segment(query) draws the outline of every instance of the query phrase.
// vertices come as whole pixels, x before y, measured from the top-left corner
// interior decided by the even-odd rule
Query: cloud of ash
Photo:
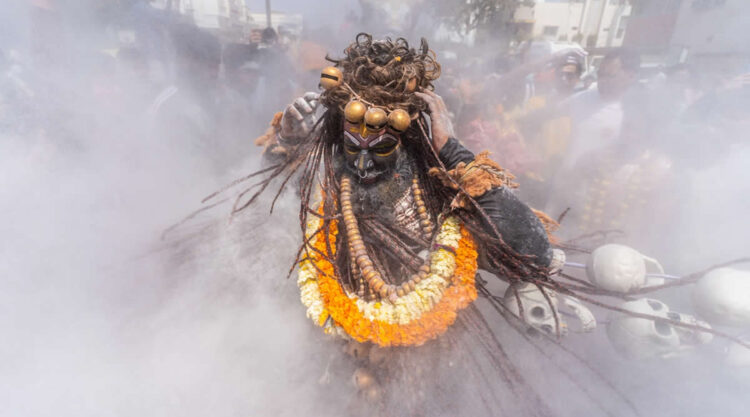
[[[267,214],[275,187],[253,207],[229,221],[230,201],[198,215],[163,237],[163,231],[192,211],[208,193],[262,165],[251,140],[266,127],[260,122],[230,134],[246,136],[239,148],[212,159],[192,143],[159,142],[159,136],[173,136],[169,127],[156,128],[147,109],[160,90],[142,79],[111,76],[122,72],[104,56],[90,56],[84,50],[108,48],[86,11],[77,21],[88,25],[66,27],[59,46],[72,52],[61,62],[54,45],[45,45],[44,58],[33,55],[32,17],[25,2],[0,5],[7,17],[0,18],[0,46],[7,58],[2,64],[4,94],[0,102],[0,214],[0,328],[5,334],[0,349],[0,416],[75,416],[104,415],[121,416],[350,415],[349,402],[358,397],[349,378],[327,379],[335,367],[348,376],[356,365],[342,359],[341,346],[324,337],[305,316],[293,278],[285,279],[300,241],[297,197],[290,188],[283,194],[272,215]],[[750,385],[750,368],[729,369],[720,360],[725,343],[718,341],[684,360],[635,362],[620,358],[607,341],[603,327],[593,334],[570,334],[564,345],[584,358],[646,415],[683,416],[744,415],[743,397]],[[748,225],[748,186],[743,174],[749,157],[746,144],[738,143],[718,163],[689,170],[671,220],[669,230],[676,238],[653,237],[654,245],[673,273],[689,273],[705,265],[745,255]],[[596,415],[600,406],[613,415],[632,415],[627,406],[592,372],[548,343],[536,351],[482,302],[478,302],[518,369],[558,415]],[[448,399],[467,416],[477,413],[473,404],[457,395]],[[686,291],[678,291],[665,300],[676,308],[689,308]],[[170,67],[150,61],[150,73],[167,79]],[[347,40],[328,40],[340,51]],[[687,129],[670,131],[677,141]],[[497,393],[513,403],[513,394]],[[596,310],[597,317],[607,317],[605,310]]]

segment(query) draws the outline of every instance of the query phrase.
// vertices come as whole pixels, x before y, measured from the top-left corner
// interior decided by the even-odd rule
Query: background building
[[[527,39],[540,39],[552,41],[570,41],[579,43],[588,48],[618,47],[622,45],[631,9],[630,3],[626,0],[536,0],[533,5],[524,5],[519,7],[516,12],[515,17],[521,37]]]
[[[747,28],[750,23],[750,2],[743,0],[650,0],[637,2],[625,41],[625,45],[640,50],[647,58],[665,65],[688,62],[692,65],[709,70],[729,71],[733,72],[745,70],[750,62],[750,45],[746,37]]]
[[[253,19],[249,12],[244,0],[155,0],[151,3],[154,7],[177,13],[187,20],[194,22],[197,26],[215,33],[223,39],[236,42],[247,41],[253,23]]]

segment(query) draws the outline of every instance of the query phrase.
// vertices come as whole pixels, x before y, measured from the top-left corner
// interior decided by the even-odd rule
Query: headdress
[[[426,109],[426,104],[413,93],[421,89],[433,89],[432,82],[440,76],[440,68],[434,52],[430,50],[425,39],[421,40],[419,49],[410,48],[408,42],[403,38],[379,40],[373,40],[371,35],[360,32],[352,44],[345,49],[343,58],[339,59],[326,58],[335,65],[322,69],[320,85],[326,90],[321,94],[321,102],[331,111],[344,113],[347,119],[353,123],[376,123],[388,124],[397,131],[404,130],[408,125],[407,121],[415,119],[419,112]]]

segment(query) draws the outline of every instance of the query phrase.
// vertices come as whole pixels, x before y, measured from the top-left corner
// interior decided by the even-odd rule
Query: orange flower
[[[359,309],[353,299],[348,296],[334,276],[334,269],[330,262],[316,252],[311,251],[312,261],[323,274],[318,274],[319,290],[325,309],[319,320],[322,324],[329,317],[351,337],[360,342],[370,342],[383,346],[395,346],[420,345],[442,334],[456,319],[457,311],[465,308],[476,299],[475,275],[477,268],[477,255],[475,242],[466,228],[460,227],[461,238],[455,256],[456,268],[450,284],[437,304],[418,318],[404,325],[387,323],[382,321],[367,319]],[[326,254],[326,240],[324,231],[320,231],[313,247]],[[337,232],[336,222],[332,222],[329,235],[330,247],[335,247]]]

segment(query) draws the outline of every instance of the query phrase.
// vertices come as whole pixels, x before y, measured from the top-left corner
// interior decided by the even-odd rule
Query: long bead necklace
[[[423,193],[417,177],[415,176],[412,182],[412,191],[415,203],[417,207],[417,213],[420,219],[420,224],[423,236],[427,242],[431,241],[432,234],[434,230],[434,225],[433,225],[428,212],[426,206],[422,197]]]
[[[410,276],[409,280],[399,285],[387,284],[384,280],[367,253],[351,203],[351,179],[347,176],[343,176],[341,182],[341,190],[340,201],[343,220],[349,244],[349,254],[352,261],[351,265],[352,273],[359,272],[360,282],[360,296],[364,295],[362,278],[366,283],[370,290],[378,294],[381,299],[388,299],[393,302],[398,297],[404,296],[414,290],[417,284],[430,273],[429,256],[417,273]],[[422,231],[427,241],[431,240],[434,227],[422,198],[422,191],[416,178],[412,182],[412,188]]]

